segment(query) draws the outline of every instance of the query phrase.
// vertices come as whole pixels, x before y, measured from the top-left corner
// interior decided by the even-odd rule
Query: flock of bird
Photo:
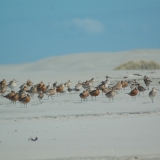
[[[86,101],[89,95],[93,98],[99,96],[101,91],[108,99],[113,101],[113,97],[117,94],[119,94],[118,91],[124,89],[130,85],[131,90],[130,93],[125,93],[127,94],[133,98],[134,96],[136,100],[136,96],[142,92],[144,93],[147,88],[149,91],[149,86],[152,81],[146,76],[143,77],[144,83],[146,86],[146,88],[140,85],[136,80],[137,79],[129,80],[125,80],[120,81],[116,84],[111,87],[109,76],[106,76],[106,79],[100,83],[100,84],[95,87],[94,86],[94,82],[95,82],[94,78],[91,79],[84,82],[78,81],[74,88],[70,88],[72,83],[69,79],[66,83],[61,83],[60,86],[57,82],[53,83],[49,82],[49,84],[45,85],[43,81],[35,85],[28,78],[27,82],[21,85],[18,92],[13,91],[17,85],[18,80],[17,82],[15,79],[11,81],[10,81],[8,85],[5,79],[3,79],[0,83],[0,91],[1,97],[3,97],[9,99],[14,105],[18,101],[23,104],[27,106],[27,105],[31,100],[34,95],[37,94],[39,99],[40,103],[44,103],[43,102],[44,95],[48,95],[47,96],[52,98],[56,94],[60,94],[60,95],[66,92],[66,91],[70,92],[74,91],[79,93],[82,89],[84,91],[83,92],[79,94],[81,101]],[[153,87],[151,91],[149,92],[149,96],[151,99],[153,104],[153,100],[156,95],[157,88]],[[6,94],[7,88],[11,89],[10,93]]]

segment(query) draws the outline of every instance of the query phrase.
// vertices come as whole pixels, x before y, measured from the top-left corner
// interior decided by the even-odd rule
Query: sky
[[[89,52],[115,52],[138,49],[160,49],[160,0],[0,0],[0,64],[12,64],[32,62],[49,57],[61,55]]]

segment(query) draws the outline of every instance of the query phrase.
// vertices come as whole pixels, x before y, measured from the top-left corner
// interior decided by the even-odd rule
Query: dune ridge
[[[36,62],[20,64],[8,65],[0,65],[0,71],[4,69],[13,70],[15,70],[19,72],[30,72],[37,71],[35,72],[46,71],[52,71],[64,73],[69,72],[80,72],[93,71],[110,70],[114,70],[115,67],[127,61],[134,60],[134,61],[141,60],[152,60],[156,62],[160,59],[160,50],[156,50],[150,49],[152,50],[141,49],[143,50],[135,50],[120,52],[100,52],[84,53],[70,54],[68,55],[51,57],[40,60]]]
[[[160,64],[154,61],[148,61],[141,60],[137,61],[130,61],[122,64],[116,67],[115,70],[159,70],[160,68]]]

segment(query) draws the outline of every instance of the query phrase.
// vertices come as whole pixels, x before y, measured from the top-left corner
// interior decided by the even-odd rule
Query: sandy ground
[[[79,93],[72,92],[71,94],[67,92],[61,96],[55,95],[53,99],[45,97],[42,104],[40,104],[36,94],[26,108],[18,102],[15,107],[6,99],[0,97],[0,159],[5,160],[32,160],[60,160],[64,159],[71,160],[77,160],[81,159],[88,160],[132,160],[136,159],[147,160],[160,160],[160,94],[158,91],[153,104],[148,96],[149,92],[153,86],[160,89],[158,82],[160,81],[160,70],[155,73],[149,73],[150,71],[125,71],[113,71],[113,68],[117,65],[131,59],[142,59],[160,60],[160,50],[139,50],[121,53],[115,53],[112,55],[108,53],[80,54],[76,56],[72,55],[52,58],[29,64],[11,65],[0,66],[1,79],[5,78],[8,82],[15,78],[18,82],[15,90],[18,91],[21,84],[27,81],[28,78],[36,84],[43,80],[46,84],[57,81],[60,83],[68,82],[69,78],[72,82],[71,88],[73,88],[79,80],[85,81],[95,77],[95,86],[105,79],[106,74],[111,76],[111,83],[115,84],[118,80],[122,80],[124,76],[135,73],[149,76],[153,82],[152,83],[149,90],[137,97],[136,101],[124,93],[130,92],[130,88],[120,91],[115,97],[114,102],[110,102],[104,95],[100,94],[95,101],[89,97],[87,102],[80,102]],[[130,76],[129,79],[136,78],[145,87],[142,77]],[[33,138],[38,137],[38,141],[34,142],[27,140],[31,137]],[[101,63],[99,57],[106,63]],[[60,58],[63,60],[60,64]]]

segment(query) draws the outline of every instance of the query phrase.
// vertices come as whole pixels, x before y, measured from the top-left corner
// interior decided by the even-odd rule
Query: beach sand
[[[105,76],[109,75],[112,84],[116,84],[119,80],[123,80],[125,76],[138,73],[143,76],[131,76],[127,79],[135,79],[145,87],[142,77],[146,74],[152,81],[150,88],[137,97],[136,101],[132,99],[129,95],[125,94],[131,92],[129,87],[121,91],[114,97],[114,102],[110,102],[105,96],[101,94],[94,101],[90,96],[85,103],[80,100],[79,93],[73,92],[71,94],[67,92],[60,96],[55,95],[52,100],[45,96],[42,104],[40,104],[36,94],[26,107],[17,102],[16,107],[4,98],[0,98],[0,159],[5,160],[66,160],[91,160],[132,160],[136,159],[147,160],[160,160],[160,93],[158,90],[153,104],[148,96],[148,94],[152,87],[160,88],[159,84],[160,78],[160,69],[154,72],[137,70],[135,71],[115,71],[114,68],[122,63],[132,60],[153,60],[160,63],[160,50],[135,50],[116,53],[86,53],[47,58],[46,59],[31,63],[10,65],[0,65],[1,81],[4,77],[8,82],[14,79],[18,81],[15,90],[18,91],[20,86],[29,79],[36,84],[42,81],[47,85],[49,81],[53,83],[56,81],[63,83],[71,79],[72,83],[71,88],[73,88],[79,80],[83,82],[95,77],[95,82],[94,86],[98,85],[101,81],[105,80]],[[33,138],[38,137],[38,141],[27,141],[31,137]]]

